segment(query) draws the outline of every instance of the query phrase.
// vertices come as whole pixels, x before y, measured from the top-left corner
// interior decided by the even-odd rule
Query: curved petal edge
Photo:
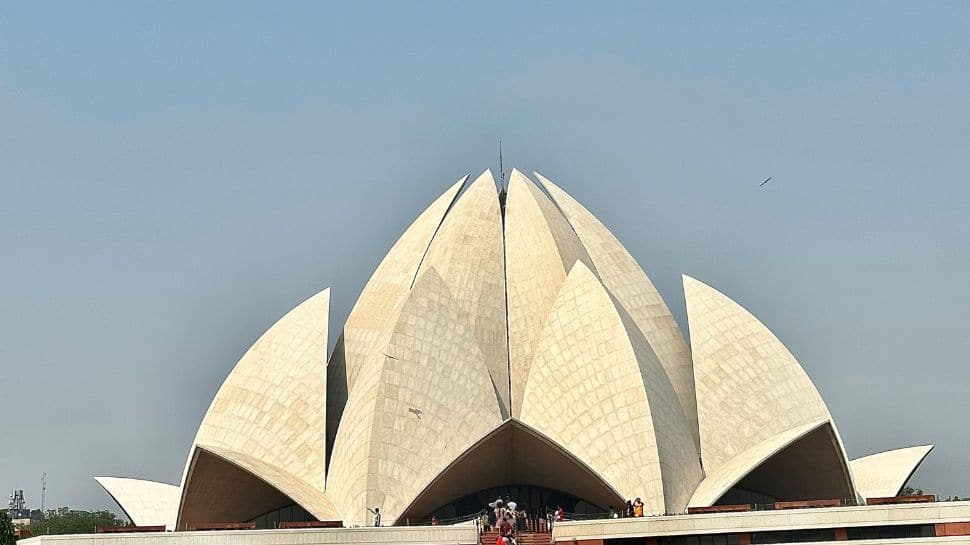
[[[690,495],[702,476],[690,428],[676,395],[660,363],[635,325],[596,277],[582,262],[576,261],[552,306],[536,350],[536,355],[526,385],[521,412],[522,421],[562,445],[586,463],[622,494],[628,497],[641,497],[651,513],[680,513],[685,508]]]
[[[132,523],[138,526],[165,526],[168,531],[175,528],[181,491],[179,486],[147,480],[113,477],[95,477],[95,479],[121,508]]]
[[[806,435],[826,424],[828,421],[817,421],[782,432],[758,444],[753,446],[724,464],[715,472],[708,473],[703,481],[698,485],[689,502],[689,507],[705,507],[713,505],[736,484],[771,457]]]
[[[476,336],[474,318],[453,295],[434,267],[422,272],[403,307],[388,344],[381,372],[372,376],[361,376],[360,392],[370,392],[366,397],[355,398],[348,407],[348,415],[364,426],[358,435],[339,435],[328,483],[327,490],[345,517],[345,524],[362,524],[368,519],[367,507],[379,505],[389,523],[399,518],[406,506],[458,456],[504,421],[500,401]]]
[[[506,272],[508,300],[509,358],[512,416],[518,416],[536,345],[551,307],[567,275],[577,261],[582,261],[591,271],[595,269],[585,248],[565,218],[553,202],[531,181],[516,169],[510,175],[505,211],[505,238]]]
[[[831,420],[831,415],[815,386],[795,358],[774,334],[751,313],[719,291],[684,274],[683,281],[693,358],[702,457],[705,470],[709,474],[717,472],[721,466],[752,447],[781,434],[810,423]]]
[[[181,527],[186,502],[193,502],[192,470],[200,448],[212,454],[229,453],[222,457],[242,467],[283,468],[294,479],[324,495],[326,469],[326,369],[330,292],[327,288],[298,305],[269,328],[242,357],[220,387],[200,425],[184,471],[178,521]],[[315,515],[313,505],[304,505],[306,509]]]
[[[644,270],[608,228],[581,204],[551,181],[536,172],[536,176],[562,212],[585,247],[602,283],[630,316],[660,362],[677,396],[682,409],[691,427],[691,436],[695,443],[695,450],[699,450],[696,401],[691,353],[686,341],[666,303]]]
[[[852,460],[850,464],[858,491],[864,498],[883,497],[892,497],[898,495],[912,475],[933,449],[934,445],[924,445],[891,450],[878,453]]]

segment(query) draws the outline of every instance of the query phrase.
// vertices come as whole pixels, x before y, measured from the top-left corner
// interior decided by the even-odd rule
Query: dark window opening
[[[897,539],[906,538],[935,537],[935,525],[899,525],[897,526],[884,526],[856,527],[847,529],[847,538],[850,540],[869,539]]]
[[[711,534],[707,535],[671,536],[658,538],[658,545],[740,545],[740,539],[738,534]]]
[[[508,497],[516,502],[519,510],[523,510],[531,517],[546,517],[547,510],[553,510],[559,505],[569,514],[591,515],[604,513],[608,510],[566,493],[539,487],[524,485],[509,485],[481,490],[453,501],[434,510],[428,518],[433,516],[441,520],[452,520],[477,514],[488,508],[488,504],[500,496],[503,498]]]
[[[774,532],[758,532],[752,534],[752,545],[783,543],[796,543],[822,541],[836,541],[836,535],[835,529],[808,529],[806,530],[776,531]]]
[[[316,519],[299,505],[293,504],[257,517],[251,521],[255,523],[257,529],[274,529],[278,528],[281,522],[300,522],[315,521]]]

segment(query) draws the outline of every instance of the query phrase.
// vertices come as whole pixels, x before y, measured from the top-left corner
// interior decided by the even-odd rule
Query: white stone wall
[[[970,521],[970,502],[940,502],[938,503],[827,508],[688,515],[661,517],[565,522],[556,524],[553,533],[553,540],[566,543],[584,539],[609,539],[646,536],[665,536],[806,529],[835,528],[867,526],[931,524]],[[885,540],[886,543],[955,543],[970,542],[970,536]],[[856,544],[869,543],[868,539],[850,542]],[[882,542],[874,539],[871,543]]]
[[[257,530],[182,532],[130,534],[100,534],[41,536],[19,541],[23,545],[333,545],[356,544],[393,545],[472,545],[478,543],[478,533],[475,526],[439,526],[325,529]]]

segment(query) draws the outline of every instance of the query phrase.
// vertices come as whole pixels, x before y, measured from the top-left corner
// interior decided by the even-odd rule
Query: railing
[[[251,530],[256,529],[256,522],[233,522],[231,523],[200,523],[190,524],[188,530],[193,531],[222,530]]]
[[[911,503],[930,503],[937,501],[936,495],[910,495],[906,496],[886,497],[876,497],[866,498],[866,503],[869,505],[904,504]]]
[[[157,525],[143,526],[130,525],[126,526],[113,526],[99,527],[96,529],[96,533],[135,533],[158,532],[165,532],[166,528],[164,525]]]
[[[606,512],[594,513],[564,513],[563,520],[568,521],[599,520],[613,518],[644,518],[690,514],[706,514],[732,512],[759,511],[768,511],[788,509],[866,505],[855,498],[812,500],[793,502],[757,503],[725,505],[718,505],[706,507],[689,508],[686,513],[682,512],[676,513],[646,513],[641,517],[630,517],[621,512],[610,513]],[[885,503],[908,503],[925,500],[915,499],[910,500],[906,497],[899,497],[897,502],[886,501]],[[549,519],[554,520],[550,511]]]
[[[281,521],[278,525],[278,529],[289,529],[312,528],[343,528],[343,522],[338,520],[328,520],[326,521]]]
[[[419,519],[408,519],[405,521],[405,525],[410,526],[417,526],[440,525],[444,526],[461,524],[474,522],[477,526],[480,514],[472,514],[455,517],[439,519],[435,517],[431,517]]]

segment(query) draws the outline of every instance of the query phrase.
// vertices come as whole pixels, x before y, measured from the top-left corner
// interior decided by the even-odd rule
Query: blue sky
[[[29,503],[39,504],[40,472],[49,472],[48,506],[115,507],[90,477],[106,473],[177,482],[196,427],[221,380],[253,340],[289,308],[326,285],[333,288],[332,328],[337,329],[378,260],[415,215],[456,178],[497,166],[497,140],[504,140],[506,164],[547,174],[599,216],[642,263],[684,325],[680,273],[688,273],[722,290],[760,317],[795,353],[830,405],[851,457],[913,443],[938,445],[913,482],[940,495],[970,495],[970,435],[966,421],[970,339],[970,7],[960,2],[882,3],[451,3],[31,2],[0,4],[0,358],[7,421],[0,456],[0,489],[26,488]]]

